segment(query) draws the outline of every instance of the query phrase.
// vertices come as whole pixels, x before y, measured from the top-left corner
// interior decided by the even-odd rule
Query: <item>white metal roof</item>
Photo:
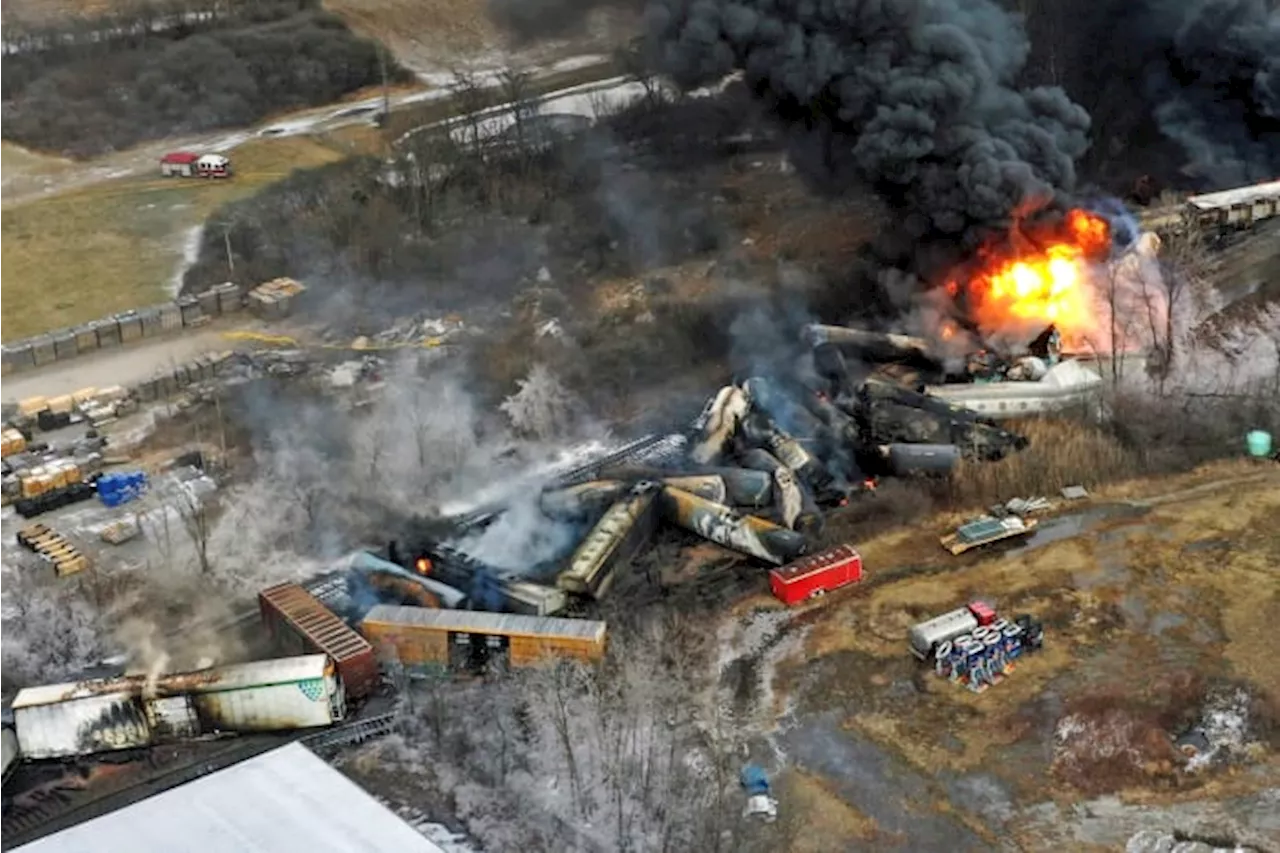
[[[351,781],[300,744],[293,743],[18,848],[26,853],[269,853],[304,851],[311,853],[444,853],[443,849],[423,836]]]
[[[534,616],[476,611],[444,610],[406,606],[376,605],[364,617],[364,623],[417,625],[450,631],[483,633],[487,631],[554,637],[566,637],[598,641],[604,638],[607,623],[591,620]]]
[[[1261,200],[1275,198],[1280,195],[1280,180],[1213,193],[1189,197],[1187,202],[1194,207],[1204,210],[1241,204],[1251,203]]]
[[[164,688],[176,679],[184,684],[183,692],[197,693],[228,689],[286,683],[324,677],[328,659],[324,653],[235,664],[187,673],[161,675],[157,683]],[[132,676],[115,679],[102,679],[25,688],[18,693],[11,706],[15,709],[56,703],[97,695],[130,695],[137,692],[145,677]]]

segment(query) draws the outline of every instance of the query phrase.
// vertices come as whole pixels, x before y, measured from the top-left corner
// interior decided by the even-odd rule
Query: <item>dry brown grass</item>
[[[786,849],[791,853],[823,853],[827,851],[844,849],[854,842],[866,843],[874,840],[882,833],[875,821],[852,806],[822,779],[802,771],[792,771],[784,774],[777,780],[778,795],[782,804],[784,820],[790,823],[784,828],[789,839]]]
[[[1055,495],[1063,486],[1076,485],[1094,488],[1104,483],[1131,478],[1139,473],[1137,457],[1114,438],[1096,427],[1074,421],[1039,419],[1012,426],[1031,441],[1029,447],[996,463],[964,462],[953,477],[956,498],[964,503],[984,505],[1016,496]]]
[[[307,137],[251,140],[231,153],[237,176],[228,181],[165,179],[150,175],[115,180],[7,206],[3,216],[3,340],[8,341],[163,300],[182,257],[184,232],[199,224],[218,206],[247,196],[297,169],[340,160],[346,151]]]
[[[379,39],[385,43],[397,54],[433,54],[443,59],[493,47],[501,42],[499,36],[487,15],[484,0],[325,0],[323,6],[338,15],[357,33]]]

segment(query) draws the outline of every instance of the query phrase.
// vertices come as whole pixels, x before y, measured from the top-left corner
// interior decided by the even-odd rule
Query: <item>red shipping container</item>
[[[793,605],[814,596],[862,580],[862,559],[852,546],[842,545],[770,571],[770,583],[773,594],[784,603]]]
[[[379,670],[375,652],[369,641],[351,628],[306,589],[295,583],[285,583],[263,590],[258,597],[263,621],[278,646],[288,653],[326,653],[333,660],[349,697],[359,699],[371,693],[379,683]]]
[[[993,623],[997,617],[994,608],[989,604],[980,600],[969,603],[968,608],[970,612],[975,618],[980,626],[987,626]]]

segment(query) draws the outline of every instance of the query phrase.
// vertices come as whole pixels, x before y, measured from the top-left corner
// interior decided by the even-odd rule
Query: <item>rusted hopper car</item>
[[[599,660],[605,652],[606,624],[600,621],[531,616],[473,611],[440,610],[400,606],[378,605],[370,610],[361,624],[361,631],[373,644],[381,660],[398,663],[411,670],[424,671],[452,669],[478,671],[494,664],[524,667],[561,657],[590,661]]]
[[[379,682],[379,671],[373,648],[369,642],[350,627],[305,588],[293,583],[283,583],[264,590],[258,595],[262,620],[279,649],[288,654],[323,653],[332,658],[345,687],[347,696],[354,700],[364,698],[376,688]]]

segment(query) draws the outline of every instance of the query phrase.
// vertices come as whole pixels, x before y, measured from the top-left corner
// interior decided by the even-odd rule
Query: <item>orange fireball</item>
[[[1107,256],[1111,244],[1110,225],[1105,219],[1077,208],[1051,224],[1016,224],[1006,239],[983,248],[976,271],[969,271],[965,295],[970,316],[984,334],[993,335],[1005,332],[1023,335],[1055,323],[1068,345],[1083,345],[1086,341],[1098,339],[1104,310],[1094,278],[1094,264]]]

